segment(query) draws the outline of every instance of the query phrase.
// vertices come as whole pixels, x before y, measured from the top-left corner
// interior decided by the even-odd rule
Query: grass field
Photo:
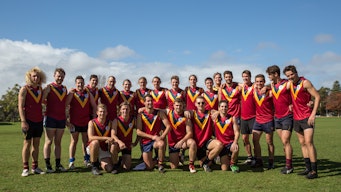
[[[238,174],[234,174],[230,171],[224,172],[219,170],[219,165],[213,168],[217,168],[210,173],[203,172],[201,168],[197,168],[198,172],[194,174],[190,174],[187,170],[187,165],[185,172],[181,169],[173,170],[167,169],[166,174],[161,174],[156,171],[151,172],[139,171],[126,172],[115,175],[107,174],[100,176],[93,176],[88,168],[83,168],[83,164],[80,143],[78,143],[76,162],[77,171],[62,173],[57,173],[42,175],[31,175],[25,178],[21,177],[22,167],[21,153],[23,136],[20,129],[19,124],[0,123],[0,191],[72,191],[186,191],[298,191],[341,191],[341,152],[339,147],[341,146],[341,118],[318,118],[316,124],[315,141],[318,157],[319,179],[309,180],[302,176],[295,175],[296,173],[304,169],[304,165],[296,135],[293,135],[292,140],[294,151],[293,163],[295,170],[293,174],[285,175],[279,174],[280,170],[285,164],[285,160],[283,154],[282,146],[277,135],[274,138],[276,150],[275,155],[275,162],[276,168],[273,170],[254,170],[242,163],[246,158],[241,139],[239,143],[241,147],[239,162],[241,172]],[[70,134],[66,131],[63,138],[62,149],[62,163],[66,168],[68,164],[68,146],[70,139]],[[39,161],[40,167],[45,169],[42,150],[44,141],[44,137],[41,138]],[[134,148],[133,151],[134,164],[139,163],[138,159],[140,155],[139,148]],[[264,135],[262,138],[262,149],[263,156],[267,157],[267,151],[265,145]],[[51,154],[52,165],[54,165],[54,154]],[[264,158],[265,164],[268,158]]]

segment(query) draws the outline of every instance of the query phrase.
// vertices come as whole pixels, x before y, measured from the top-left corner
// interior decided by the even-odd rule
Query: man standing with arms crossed
[[[286,76],[290,82],[290,86],[292,101],[293,105],[294,123],[293,127],[297,134],[300,144],[306,167],[306,169],[299,175],[305,175],[309,179],[313,179],[318,177],[317,170],[317,158],[316,149],[314,145],[313,141],[315,122],[315,117],[317,109],[319,105],[320,100],[320,96],[314,87],[311,82],[303,77],[299,77],[295,66],[289,65],[284,68],[283,72]],[[313,109],[307,105],[310,101],[312,96],[314,99],[314,104]]]

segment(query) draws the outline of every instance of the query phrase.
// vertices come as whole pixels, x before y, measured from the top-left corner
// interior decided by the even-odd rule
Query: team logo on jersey
[[[155,102],[158,102],[163,95],[164,92],[163,91],[159,91],[155,92],[156,91],[151,91],[151,94]]]
[[[194,103],[196,98],[198,97],[200,92],[197,90],[193,92],[191,89],[192,88],[188,88],[187,94],[191,101],[192,102]]]
[[[118,126],[121,132],[123,133],[124,137],[127,137],[128,134],[131,133],[132,130],[134,126],[134,124],[133,120],[131,120],[132,122],[127,125],[129,126],[126,126],[126,125],[121,118],[118,118]]]
[[[286,81],[282,81],[279,86],[274,85],[273,87],[272,85],[272,89],[273,97],[274,95],[277,100],[279,96],[282,91],[282,90],[286,90],[284,88],[286,87],[287,83]]]
[[[159,115],[155,115],[151,118],[149,118],[147,114],[143,113],[142,113],[141,117],[143,121],[150,131],[154,130],[153,129],[158,116]]]
[[[99,136],[109,136],[110,134],[111,121],[108,121],[104,124],[106,125],[101,125],[97,119],[96,118],[93,122],[93,123],[95,130],[96,134]]]
[[[222,89],[222,92],[223,94],[227,101],[228,99],[229,103],[237,94],[237,89],[235,88],[229,87],[225,87],[227,88]]]
[[[149,91],[145,91],[144,95],[140,90],[137,90],[137,95],[139,100],[143,105],[144,102],[144,98],[146,94],[147,96],[148,92]]]
[[[186,121],[186,118],[182,117],[176,118],[174,112],[175,111],[170,111],[172,112],[169,112],[168,116],[171,124],[174,129],[177,129],[177,127]]]
[[[232,121],[232,117],[229,117],[231,118],[224,120],[226,121],[219,121],[219,119],[216,120],[216,124],[219,130],[222,134],[224,134],[226,130],[230,125]]]
[[[110,92],[110,91],[105,88],[102,88],[102,90],[105,96],[108,100],[110,104],[114,101],[118,93],[119,92],[115,89],[111,95]]]
[[[27,86],[27,92],[29,93],[36,103],[40,103],[42,96],[42,90],[40,86],[39,89],[35,91],[33,88]]]
[[[169,90],[168,98],[174,103],[175,98],[181,98],[182,97],[181,93],[175,91],[175,93],[173,93],[173,90]]]
[[[56,95],[59,99],[61,101],[65,98],[67,91],[65,87],[66,86],[62,86],[62,89],[58,88],[58,85],[52,84],[51,83],[50,88]]]
[[[290,85],[292,95],[293,95],[295,101],[297,97],[300,90],[303,86],[303,79],[300,79],[297,83],[296,87],[293,83]]]
[[[84,95],[81,95],[76,92],[75,94],[74,92],[74,98],[78,101],[82,108],[84,108],[87,103],[89,99],[89,97],[88,92],[84,93]]]
[[[205,92],[203,98],[204,96],[204,98],[211,108],[215,108],[214,107],[218,99],[217,98],[217,94],[212,94],[212,97],[210,93]]]
[[[202,130],[205,129],[207,123],[210,117],[209,118],[210,112],[207,113],[207,115],[206,113],[204,117],[200,118],[198,114],[194,111],[194,118],[195,122]]]

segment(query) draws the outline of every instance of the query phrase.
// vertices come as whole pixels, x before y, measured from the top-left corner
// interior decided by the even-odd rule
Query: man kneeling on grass
[[[103,104],[99,104],[97,107],[97,118],[90,120],[88,126],[88,134],[89,140],[87,148],[87,152],[90,156],[90,158],[92,165],[92,175],[101,175],[99,169],[100,164],[101,168],[107,172],[112,172],[110,173],[117,174],[117,163],[118,145],[115,141],[115,138],[111,138],[112,126],[112,121],[106,119],[107,113],[107,107]]]

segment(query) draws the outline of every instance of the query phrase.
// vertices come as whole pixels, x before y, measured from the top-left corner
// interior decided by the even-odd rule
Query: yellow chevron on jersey
[[[283,84],[282,82],[278,88],[275,87],[275,85],[271,87],[273,88],[271,89],[272,91],[273,97],[274,95],[277,100],[279,96],[283,89],[286,89],[287,82],[284,81]]]
[[[90,90],[89,87],[86,87],[86,88],[88,91],[89,92],[93,95],[94,99],[96,102],[99,97],[98,89],[96,86],[95,90],[95,94],[94,96]]]
[[[212,109],[213,108],[218,99],[218,98],[213,96],[212,98],[205,92],[204,91],[204,96],[203,96],[205,100],[209,105]]]
[[[246,92],[245,87],[244,85],[242,88],[242,96],[244,100],[245,101],[246,101],[249,95],[252,91],[253,87],[253,85],[249,87],[248,88]]]
[[[209,110],[207,114],[205,114],[204,118],[200,119],[200,118],[195,110],[193,114],[194,115],[194,119],[196,124],[200,126],[199,127],[203,130],[205,127],[210,117],[210,112]]]
[[[301,88],[303,88],[303,82],[305,82],[301,79],[300,79],[297,86],[295,87],[292,82],[290,85],[291,92],[294,97],[294,99],[295,101]]]
[[[110,96],[108,91],[104,88],[102,88],[102,90],[105,96],[108,100],[110,104],[113,102],[119,92],[116,90],[114,91],[112,96]]]
[[[135,125],[134,121],[131,122],[128,126],[127,128],[122,121],[118,119],[117,122],[118,122],[118,126],[121,131],[124,135],[125,138],[133,129],[133,128]]]
[[[137,94],[138,98],[142,104],[143,102],[144,104],[144,98],[145,94],[142,94],[140,90],[137,90]],[[148,93],[147,90],[146,93]]]
[[[83,101],[77,93],[74,93],[74,97],[80,104],[83,109],[87,103],[89,99],[89,94],[90,94],[86,89],[86,93],[84,95],[84,99]]]
[[[185,117],[181,117],[177,119],[174,114],[174,112],[172,109],[168,114],[169,119],[172,126],[173,127],[175,128],[173,129],[177,129],[178,126],[182,124],[182,123],[186,121],[186,118]]]
[[[41,101],[42,95],[42,89],[40,86],[39,89],[37,92],[37,95],[35,95],[35,94],[27,85],[26,87],[27,91],[32,97],[36,103],[39,103]]]
[[[95,121],[93,121],[93,124],[96,132],[98,136],[102,136],[109,137],[111,136],[111,122],[110,120],[108,124],[105,128],[105,130],[106,131],[102,132],[100,127],[99,127]]]
[[[121,91],[121,98],[122,98],[124,102],[126,102],[130,103],[134,97],[130,94],[129,93],[129,98],[127,99],[125,94]]]
[[[265,96],[267,95],[263,94],[259,95],[256,89],[254,92],[254,96],[255,100],[259,107],[260,106],[261,106],[264,100],[265,100]]]
[[[237,93],[237,90],[236,89],[232,89],[232,91],[231,92],[227,91],[224,87],[224,89],[222,89],[222,92],[226,99],[230,102]]]
[[[218,119],[217,117],[216,124],[222,134],[224,134],[226,130],[232,122],[233,120],[231,116],[230,118],[225,120],[225,122],[222,122],[218,120]]]
[[[160,91],[157,93],[156,93],[153,91],[151,91],[151,96],[152,96],[154,101],[157,102],[158,102],[161,97],[164,93],[163,89],[162,91]]]
[[[142,113],[141,118],[145,124],[149,129],[151,131],[153,130],[155,123],[157,119],[158,115],[156,115],[153,117],[154,118],[150,120],[144,113]]]
[[[188,88],[187,93],[187,94],[191,101],[192,102],[194,103],[196,99],[199,95],[199,91],[197,90],[193,93],[191,90],[191,88]]]
[[[65,86],[63,86],[63,93],[61,94],[56,87],[51,84],[50,85],[50,89],[56,94],[60,101],[62,101],[66,95],[67,91]]]
[[[181,98],[181,93],[178,93],[177,91],[176,95],[173,94],[171,90],[169,90],[168,93],[168,98],[170,98],[170,99],[174,104],[174,100],[177,98]]]

